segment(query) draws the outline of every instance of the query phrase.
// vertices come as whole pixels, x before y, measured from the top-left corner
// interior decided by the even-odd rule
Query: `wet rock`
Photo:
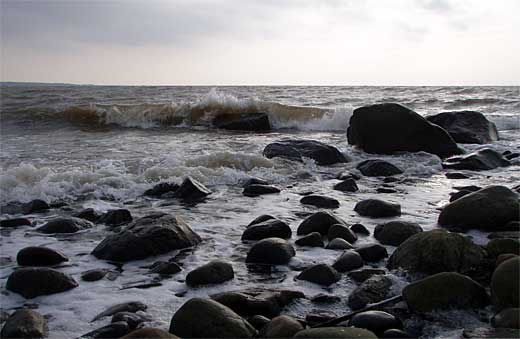
[[[450,172],[445,174],[446,178],[451,179],[466,179],[471,177],[463,173],[457,172]]]
[[[92,208],[86,208],[88,209],[84,209],[74,214],[73,216],[77,218],[84,219],[94,223],[98,221],[101,216],[102,215],[98,213]]]
[[[72,217],[68,218],[57,218],[52,220],[48,222],[42,226],[36,229],[36,231],[47,234],[66,233],[74,233],[83,230],[88,229],[93,227],[92,223],[86,220]]]
[[[256,184],[265,185],[269,185],[269,182],[265,180],[258,178],[252,177],[248,179],[247,179],[245,183],[243,184],[243,188],[244,188],[250,185]]]
[[[107,325],[85,334],[79,338],[90,338],[94,339],[103,338],[119,338],[129,333],[130,329],[127,323],[123,321],[119,322],[112,323]]]
[[[330,165],[338,163],[345,163],[349,161],[337,148],[314,140],[293,140],[285,140],[269,144],[264,148],[263,155],[268,158],[279,157],[297,161],[303,161],[302,157],[313,159],[319,165]]]
[[[6,321],[0,333],[0,337],[5,338],[42,338],[46,336],[48,330],[46,319],[38,312],[28,309],[21,309],[14,312]]]
[[[281,315],[272,319],[264,328],[260,331],[259,336],[263,338],[291,338],[298,332],[304,329],[302,325],[295,319],[291,317],[285,315]]]
[[[247,131],[258,132],[269,131],[271,130],[271,126],[268,115],[266,113],[256,112],[248,112],[244,113],[225,113],[217,115],[212,121],[212,125],[217,128],[222,129],[238,131]]]
[[[9,317],[10,316],[8,312],[4,311],[4,309],[0,309],[0,324],[4,323]]]
[[[363,308],[368,304],[378,302],[394,296],[395,294],[392,290],[392,280],[385,275],[375,275],[365,281],[354,290],[348,297],[348,306],[353,310],[357,310]]]
[[[435,230],[419,233],[410,237],[397,248],[390,257],[387,264],[388,269],[403,268],[412,272],[421,272],[431,274],[448,271],[463,273],[470,271],[481,263],[485,255],[484,250],[465,237],[459,234],[437,229]]]
[[[195,269],[187,274],[186,279],[186,284],[189,286],[195,286],[211,284],[218,284],[230,280],[234,278],[234,273],[232,265],[227,262],[220,260],[214,260],[202,266]]]
[[[415,223],[402,221],[393,221],[383,224],[377,225],[374,231],[374,237],[382,243],[386,245],[397,246],[413,235],[419,233],[423,231],[419,225]]]
[[[72,289],[78,286],[77,282],[70,276],[59,271],[49,268],[21,268],[14,271],[7,280],[6,287],[7,290],[20,294],[27,299],[31,299],[38,296],[59,293]]]
[[[337,314],[331,311],[320,309],[312,309],[305,317],[305,322],[307,325],[312,327],[317,325],[331,320],[337,317]]]
[[[325,304],[332,304],[337,303],[341,301],[341,298],[337,296],[332,295],[322,294],[320,293],[311,299],[311,301],[314,303]]]
[[[291,258],[295,255],[295,249],[287,242],[280,238],[266,238],[255,243],[248,253],[246,259],[246,263],[268,264],[273,265],[280,265],[287,264]]]
[[[356,180],[354,181],[360,180],[360,176],[354,173],[350,172],[342,172],[336,175],[336,179],[344,181],[345,180],[351,180],[349,179]]]
[[[498,131],[494,123],[488,120],[482,113],[474,111],[454,111],[452,112],[445,112],[426,117],[428,121],[444,128],[457,143],[468,144],[487,144],[499,140],[499,136]]]
[[[403,171],[394,165],[386,161],[378,159],[371,159],[360,162],[356,167],[364,176],[375,177],[381,176],[385,177],[397,175],[403,173]]]
[[[314,283],[321,285],[328,286],[340,280],[341,276],[334,268],[326,264],[317,264],[306,269],[297,276],[296,279],[308,281]]]
[[[450,193],[450,197],[449,202],[452,202],[462,197],[471,193],[472,193],[472,191],[466,190],[461,190],[459,191]]]
[[[311,205],[322,208],[339,208],[340,204],[339,201],[333,198],[323,196],[315,195],[307,195],[300,200],[300,203],[307,205]]]
[[[327,249],[334,250],[343,250],[352,249],[353,247],[350,243],[345,240],[341,238],[335,238],[330,241],[329,242],[325,248]]]
[[[150,268],[150,273],[152,273],[164,275],[170,275],[175,274],[181,271],[182,270],[180,266],[177,263],[173,262],[167,262],[159,261],[155,263]]]
[[[494,169],[500,167],[506,167],[511,165],[510,161],[508,160],[501,154],[492,149],[486,148],[463,156],[459,156],[448,158],[443,163],[443,168],[449,169],[462,170],[481,171]]]
[[[505,227],[504,226],[504,230],[509,231],[520,231],[520,221],[512,221],[508,223],[507,223]]]
[[[339,272],[346,272],[363,266],[364,263],[362,258],[356,251],[347,250],[338,258],[332,266]]]
[[[494,339],[499,338],[503,339],[508,338],[513,338],[518,339],[518,330],[514,329],[504,328],[486,328],[482,327],[480,328],[464,329],[462,334],[463,338],[478,339]]]
[[[518,284],[520,277],[520,255],[502,262],[493,273],[491,281],[491,294],[493,303],[496,309],[500,310],[506,308],[514,307],[516,308],[520,307],[520,300]]]
[[[243,191],[243,195],[246,196],[250,197],[254,197],[267,194],[272,194],[279,193],[280,189],[274,186],[270,185],[251,184],[253,185],[246,186]]]
[[[506,308],[498,313],[492,318],[491,322],[494,327],[499,328],[511,328],[520,329],[520,308]]]
[[[429,312],[438,309],[460,309],[476,307],[483,307],[489,304],[489,298],[486,293],[485,288],[470,278],[455,272],[442,272],[412,283],[406,286],[402,292],[404,300],[407,304],[409,309],[415,312]]]
[[[260,315],[271,318],[279,315],[283,308],[296,299],[305,298],[305,296],[302,292],[287,290],[272,290],[254,289],[250,290],[235,292],[224,292],[212,295],[211,298],[220,303],[232,309],[233,311],[242,316],[249,316]]]
[[[376,191],[377,193],[390,194],[397,193],[397,190],[395,189],[387,188],[383,187],[381,188],[377,188]]]
[[[350,319],[349,325],[356,328],[361,328],[369,330],[379,336],[381,336],[386,330],[396,328],[402,328],[402,322],[392,315],[386,312],[375,310],[377,311],[367,311],[356,314]]]
[[[84,281],[91,282],[97,281],[102,279],[107,275],[108,271],[107,269],[94,269],[83,272],[81,275],[81,279]]]
[[[324,245],[321,234],[318,232],[313,232],[295,241],[295,244],[299,246],[318,247],[324,247]]]
[[[262,222],[256,223],[247,227],[243,233],[241,238],[244,242],[244,240],[259,240],[267,238],[276,237],[286,239],[291,238],[292,234],[291,228],[284,222],[280,220],[276,219],[269,219]]]
[[[399,204],[395,204],[376,199],[368,199],[360,202],[355,205],[354,209],[359,215],[375,218],[381,218],[397,216],[401,216],[401,208]]]
[[[107,224],[105,225],[112,226],[117,226],[121,225],[126,224],[132,221],[133,219],[129,210],[125,209],[113,209],[115,210],[110,210],[103,214],[98,221],[100,223]]]
[[[372,244],[368,245],[365,245],[354,250],[362,257],[365,262],[377,262],[387,257],[388,257],[388,253],[385,247],[378,244]]]
[[[0,227],[5,228],[13,228],[23,226],[32,226],[31,221],[25,218],[14,218],[12,219],[5,219],[0,221]]]
[[[502,254],[506,254],[509,253],[519,255],[520,253],[520,241],[515,239],[505,239],[497,238],[489,241],[486,246],[486,250],[489,256],[490,257],[495,258]]]
[[[188,176],[183,181],[172,197],[177,198],[188,202],[192,202],[199,201],[205,198],[212,193],[212,192],[201,183],[194,179]]]
[[[180,337],[195,338],[247,338],[252,337],[258,332],[249,323],[229,308],[211,299],[192,298],[179,308],[172,317],[169,332]]]
[[[146,216],[135,221],[118,233],[114,234],[108,236],[96,246],[92,253],[95,256],[100,259],[125,262],[127,261],[143,259],[154,255],[163,254],[176,249],[181,249],[194,246],[201,242],[201,238],[179,217],[166,214],[157,213],[157,214]]]
[[[120,338],[123,339],[178,339],[180,338],[176,336],[165,331],[161,329],[151,328],[142,328],[131,332],[124,336]]]
[[[363,282],[371,277],[375,275],[384,275],[385,271],[380,269],[368,268],[367,269],[363,269],[351,271],[346,274],[352,279],[357,282]]]
[[[334,240],[332,239],[340,238],[345,240],[350,243],[353,243],[358,239],[356,234],[344,224],[333,224],[329,229],[327,235],[329,240]]]
[[[253,225],[261,223],[268,220],[274,219],[278,220],[278,219],[270,215],[262,215],[256,218],[248,224],[248,227]]]
[[[388,339],[407,338],[414,338],[406,332],[402,330],[398,329],[388,329],[390,330],[386,330],[381,337],[382,338]]]
[[[505,231],[503,232],[493,232],[488,235],[488,238],[491,239],[520,239],[520,231]]]
[[[105,317],[112,316],[118,313],[122,312],[126,312],[135,313],[139,311],[144,311],[148,308],[144,303],[137,301],[133,301],[129,302],[126,302],[114,305],[110,307],[93,318],[90,322],[94,322]]]
[[[347,132],[347,136],[349,144],[355,145],[369,153],[389,154],[400,151],[415,152],[423,151],[437,155],[442,158],[461,153],[457,145],[448,133],[440,127],[430,123],[424,118],[415,112],[403,106],[393,103],[385,103],[361,107],[354,110]]]
[[[338,183],[333,186],[333,189],[336,190],[344,192],[355,192],[359,190],[355,180],[351,178],[349,178]]]
[[[496,259],[495,264],[495,268],[499,266],[502,263],[509,259],[514,258],[519,255],[517,254],[513,254],[507,253],[509,254],[500,254]]]
[[[306,218],[299,226],[297,230],[297,235],[303,235],[308,234],[314,232],[318,232],[323,235],[327,235],[330,227],[335,224],[339,224],[346,225],[346,224],[343,220],[328,212],[322,211],[313,214]]]
[[[259,331],[266,325],[270,322],[270,319],[264,316],[260,315],[256,315],[247,319],[247,320],[253,327]]]
[[[19,251],[17,255],[17,261],[20,266],[50,266],[59,264],[59,263],[68,261],[68,258],[66,256],[59,252],[49,248],[38,246],[30,246],[32,247],[27,247]]]
[[[114,314],[111,320],[111,323],[122,322],[126,322],[131,330],[135,329],[141,324],[147,320],[147,318],[135,313],[129,312],[119,312],[115,314]]]
[[[490,231],[499,231],[505,228],[506,224],[511,221],[515,221],[520,219],[520,203],[516,193],[503,186],[490,186],[469,194],[445,206],[442,210],[439,216],[438,221],[441,226],[450,227],[455,227],[464,229],[479,228]]]
[[[368,330],[350,327],[349,328],[339,327],[323,327],[319,328],[314,328],[306,329],[297,333],[293,338],[347,338],[345,339],[354,338],[377,339],[376,335]]]
[[[39,199],[36,199],[22,205],[22,210],[24,214],[39,213],[46,211],[50,209],[50,207],[48,203],[44,201]]]
[[[171,182],[163,182],[158,184],[157,184],[150,189],[146,190],[144,193],[145,196],[156,197],[160,197],[164,194],[172,194],[176,192],[178,190],[179,186],[178,184]]]
[[[359,234],[366,235],[370,235],[370,231],[363,225],[358,223],[351,226],[350,227],[350,228],[354,233]]]

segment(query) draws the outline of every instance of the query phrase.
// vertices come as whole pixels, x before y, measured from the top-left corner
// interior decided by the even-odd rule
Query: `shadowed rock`
[[[457,111],[453,112],[445,112],[426,117],[426,119],[430,122],[440,126],[446,130],[457,143],[470,144],[487,144],[499,140],[499,134],[495,124],[487,119],[482,113],[474,111]]]
[[[337,148],[314,140],[284,140],[278,142],[272,143],[266,146],[263,152],[264,156],[268,158],[279,157],[297,161],[302,161],[302,157],[309,158],[315,160],[318,165],[331,165],[337,163],[345,163],[349,161]]]

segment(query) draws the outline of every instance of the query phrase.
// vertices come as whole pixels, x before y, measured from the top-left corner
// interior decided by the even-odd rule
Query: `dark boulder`
[[[91,338],[95,339],[102,338],[119,338],[129,333],[130,329],[127,323],[123,321],[119,322],[115,322],[94,330],[83,335],[79,338]]]
[[[106,269],[94,269],[83,272],[82,271],[81,278],[84,281],[90,282],[97,281],[102,279],[106,276],[109,271]]]
[[[248,226],[242,235],[241,240],[258,240],[275,237],[286,239],[291,238],[292,232],[289,226],[284,222],[280,220],[276,219],[268,219],[268,220]]]
[[[59,271],[49,268],[22,268],[14,271],[7,280],[6,287],[7,290],[20,294],[27,299],[31,299],[38,296],[59,293],[72,289],[78,286],[77,282],[70,276]]]
[[[170,275],[175,274],[181,271],[182,270],[181,268],[177,263],[169,261],[170,262],[158,261],[151,266],[149,272],[152,273],[164,275]]]
[[[348,272],[347,275],[352,279],[357,282],[363,282],[371,277],[375,275],[384,275],[386,271],[379,269],[371,268],[367,268],[365,269],[361,269]]]
[[[520,255],[520,242],[518,239],[502,238],[496,238],[489,241],[486,246],[486,250],[489,257],[493,258],[497,258],[500,254],[513,254]]]
[[[176,192],[178,190],[179,186],[178,184],[171,182],[162,182],[145,191],[144,194],[146,196],[156,197],[160,197],[164,194],[172,194]]]
[[[106,212],[99,218],[97,222],[102,223],[109,226],[119,226],[131,222],[133,219],[129,210],[125,209],[114,209]]]
[[[369,244],[371,245],[366,245],[355,249],[356,252],[362,257],[364,261],[369,262],[377,262],[387,257],[388,257],[388,253],[385,247],[381,245],[377,244]]]
[[[308,195],[301,198],[300,203],[307,205],[311,205],[322,208],[339,208],[340,204],[338,200],[329,197],[316,195]]]
[[[39,213],[46,211],[50,209],[50,207],[48,203],[44,201],[39,199],[35,199],[27,203],[22,204],[22,210],[24,214]]]
[[[330,240],[325,248],[327,249],[334,250],[344,250],[351,249],[353,248],[352,244],[341,238],[335,238],[331,240]]]
[[[184,222],[181,218],[176,216],[158,213],[138,219],[118,233],[114,234],[108,236],[96,246],[92,253],[95,256],[100,259],[125,262],[127,261],[143,259],[154,255],[163,254],[173,250],[195,246],[201,241],[200,237],[192,231],[188,224]]]
[[[345,272],[353,270],[362,267],[364,263],[362,258],[356,251],[347,250],[336,260],[332,266],[335,269],[339,272]]]
[[[38,246],[32,246],[24,248],[17,253],[17,261],[20,266],[49,266],[56,265],[60,263],[68,261],[68,259],[66,256],[59,252],[49,248]]]
[[[214,260],[202,266],[195,269],[187,274],[186,279],[186,284],[189,286],[195,286],[211,284],[218,284],[230,280],[234,278],[234,271],[232,265],[227,262],[220,260]]]
[[[294,255],[295,257],[295,250],[288,242],[280,238],[268,238],[259,241],[253,245],[253,246],[249,251],[246,258],[246,263],[251,263],[275,265],[280,265],[287,264]]]
[[[351,226],[350,227],[350,228],[354,233],[359,234],[366,235],[370,235],[370,231],[363,225],[358,223]]]
[[[330,227],[335,224],[341,224],[346,225],[345,221],[328,212],[321,211],[313,214],[306,218],[299,226],[297,230],[297,235],[303,235],[308,234],[314,232],[318,232],[323,235],[327,235]]]
[[[308,281],[314,283],[321,285],[328,286],[340,280],[341,276],[334,268],[326,264],[317,264],[306,269],[299,274],[296,279]]]
[[[333,189],[336,190],[344,192],[355,192],[359,190],[355,180],[351,178],[342,181],[338,183],[333,186]]]
[[[520,278],[520,256],[517,256],[504,261],[497,267],[493,273],[490,286],[491,288],[491,294],[493,303],[496,309],[500,310],[506,308],[513,307],[520,308],[520,295],[518,286],[518,282]]]
[[[375,177],[385,177],[397,175],[403,173],[403,171],[394,165],[386,161],[378,159],[371,159],[360,162],[356,167],[364,176]]]
[[[266,146],[263,152],[263,155],[268,158],[279,157],[297,161],[302,161],[302,157],[309,158],[315,160],[318,165],[330,165],[338,163],[345,163],[349,161],[337,148],[314,140],[284,140],[278,142],[272,143]]]
[[[377,339],[377,336],[373,333],[365,329],[362,329],[351,327],[346,328],[342,327],[323,327],[319,328],[311,328],[303,330],[297,333],[293,338],[312,338],[316,339],[321,338],[339,338],[352,339],[356,338],[371,339]]]
[[[494,123],[488,120],[482,113],[474,111],[456,111],[454,112],[445,112],[426,117],[428,121],[437,125],[445,129],[457,143],[470,144],[487,144],[499,139],[498,131]]]
[[[375,218],[381,218],[397,216],[401,216],[401,207],[399,204],[389,203],[381,200],[375,199],[368,199],[360,202],[355,205],[354,209],[359,215]]]
[[[120,338],[122,339],[178,339],[180,338],[161,329],[153,328],[142,328],[135,330]]]
[[[264,214],[256,218],[248,224],[248,227],[253,225],[261,223],[268,220],[274,219],[278,220],[278,219],[270,215],[268,215]]]
[[[188,176],[183,181],[177,190],[173,193],[173,197],[189,202],[194,202],[202,200],[212,193],[212,192],[201,183],[194,179]]]
[[[88,208],[77,212],[78,213],[73,214],[73,218],[74,217],[87,220],[94,223],[98,221],[101,216],[101,215],[92,208]]]
[[[520,329],[520,308],[506,308],[498,313],[491,319],[491,323],[494,327],[499,328],[509,328]]]
[[[48,331],[47,322],[45,318],[39,313],[33,310],[27,309],[21,309],[14,312],[6,321],[0,333],[0,338],[42,338],[46,336]]]
[[[23,226],[32,226],[31,221],[25,218],[14,218],[12,219],[5,219],[0,221],[0,227],[5,228],[11,228]]]
[[[212,121],[212,125],[217,128],[222,129],[238,131],[243,131],[262,132],[271,130],[271,126],[268,115],[266,113],[254,112],[248,112],[246,113],[226,113],[217,115]]]
[[[259,333],[259,337],[264,338],[291,338],[298,332],[304,329],[300,322],[293,318],[285,315],[281,315],[272,319]]]
[[[470,176],[466,174],[458,172],[449,172],[445,174],[446,178],[451,179],[468,179]]]
[[[348,306],[353,310],[357,310],[362,308],[371,303],[375,303],[396,295],[392,289],[393,281],[385,275],[375,275],[365,281],[354,290],[348,297]]]
[[[295,241],[295,244],[299,246],[316,247],[324,247],[324,243],[321,234],[318,232],[313,232]]]
[[[450,169],[462,170],[481,171],[494,169],[500,167],[506,167],[512,164],[498,152],[489,148],[485,148],[463,156],[457,156],[446,159],[443,163],[443,168]]]
[[[350,243],[354,243],[358,238],[356,234],[349,228],[345,225],[341,224],[333,224],[329,229],[327,235],[329,241],[338,238],[344,239],[346,241]]]
[[[421,227],[416,223],[401,221],[394,221],[383,224],[377,225],[374,231],[374,237],[382,243],[382,244],[394,246],[398,246],[412,235],[419,233],[423,231]]]
[[[380,337],[387,329],[395,329],[402,328],[402,322],[393,315],[386,312],[374,310],[375,311],[367,311],[356,314],[351,318],[348,325],[357,328],[361,328],[368,329]]]
[[[279,193],[280,189],[274,186],[270,185],[252,184],[253,185],[246,186],[243,191],[243,195],[246,196],[250,197],[254,197],[267,194],[272,194]]]
[[[389,154],[400,151],[416,152],[423,151],[437,155],[442,158],[461,153],[457,145],[448,133],[440,127],[430,123],[424,118],[415,112],[403,106],[393,103],[383,103],[358,108],[354,110],[347,132],[347,136],[349,144],[355,145],[369,153]]]
[[[36,229],[36,231],[47,234],[64,233],[74,233],[79,231],[88,229],[93,227],[92,223],[86,220],[72,217],[68,218],[57,218],[52,220],[48,222],[42,226]]]

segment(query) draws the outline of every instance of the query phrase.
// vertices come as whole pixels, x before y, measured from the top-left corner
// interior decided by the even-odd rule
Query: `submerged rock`
[[[333,186],[333,189],[336,190],[344,192],[355,192],[359,190],[355,180],[351,178],[348,178],[338,183]]]
[[[403,106],[393,103],[385,103],[361,107],[354,110],[347,132],[347,136],[349,144],[355,145],[369,153],[389,154],[400,151],[416,152],[423,151],[437,155],[442,158],[461,153],[457,145],[448,133],[440,127],[430,123],[424,118],[415,112]]]
[[[314,195],[307,195],[300,200],[300,203],[307,205],[311,205],[322,208],[338,208],[340,205],[339,201],[333,198],[328,197],[324,196]]]
[[[506,308],[513,307],[520,308],[520,296],[518,284],[520,277],[520,256],[517,256],[504,261],[497,267],[493,273],[491,281],[491,294],[493,303],[496,309],[500,310]]]
[[[302,157],[309,158],[315,160],[318,165],[330,165],[338,163],[345,163],[349,161],[337,148],[314,140],[284,140],[278,142],[272,143],[266,146],[263,152],[263,155],[268,158],[279,157],[297,161],[302,161]]]
[[[74,288],[78,286],[77,282],[70,276],[59,271],[49,268],[21,268],[14,271],[7,280],[6,287],[7,290],[20,294],[27,299],[31,299],[43,295],[48,295],[63,292]]]
[[[340,280],[341,276],[334,268],[326,264],[317,264],[306,269],[299,274],[296,279],[308,281],[314,283],[321,285],[328,286]]]
[[[397,216],[401,216],[401,207],[399,204],[389,203],[381,200],[375,199],[368,199],[360,202],[355,205],[354,209],[359,215],[375,218],[381,218]]]
[[[474,111],[455,111],[453,112],[445,112],[426,117],[426,119],[430,122],[440,126],[446,130],[457,143],[470,144],[487,144],[499,140],[499,136],[498,131],[494,123],[488,120],[482,113]]]
[[[14,312],[6,321],[0,333],[0,337],[5,338],[41,338],[45,337],[48,331],[47,322],[45,318],[39,313],[33,310],[27,309],[21,309]]]
[[[511,163],[503,155],[493,149],[485,148],[463,156],[458,156],[449,158],[442,164],[444,168],[449,169],[464,170],[481,171],[494,169],[500,167],[508,167]]]
[[[251,263],[275,265],[280,265],[287,264],[294,255],[295,257],[295,250],[288,242],[280,238],[266,238],[255,243],[248,253],[246,259],[246,263]]]
[[[117,226],[129,223],[133,220],[132,216],[129,210],[125,209],[112,209],[114,210],[110,210],[105,213],[99,218],[97,222],[105,224],[109,226]]]
[[[374,237],[382,243],[382,244],[394,246],[398,246],[412,235],[419,233],[423,231],[421,227],[416,223],[401,221],[394,221],[383,224],[377,225],[374,231]]]
[[[189,286],[195,286],[211,284],[218,284],[230,280],[234,278],[234,271],[232,265],[227,262],[220,260],[214,260],[202,266],[195,269],[187,274],[186,279],[186,284]]]
[[[371,159],[360,162],[356,167],[363,175],[371,177],[376,177],[380,176],[385,177],[397,175],[403,173],[403,171],[394,165],[386,161],[378,159]]]
[[[245,187],[243,191],[243,195],[246,196],[250,197],[254,197],[267,194],[272,194],[279,193],[280,189],[274,186],[270,185],[253,184]]]
[[[36,229],[36,231],[47,234],[64,233],[74,233],[83,230],[88,229],[93,227],[92,223],[86,220],[72,217],[67,218],[57,218],[52,220],[48,222],[42,226]]]
[[[395,295],[391,288],[393,284],[391,279],[384,275],[374,275],[365,281],[354,290],[348,297],[348,305],[353,310],[361,309],[370,303],[375,303],[386,299]]]
[[[229,130],[240,131],[245,131],[262,132],[271,130],[271,126],[269,118],[266,113],[254,112],[248,112],[246,113],[226,113],[217,115],[212,121],[212,125],[217,128]]]
[[[22,210],[24,214],[39,213],[46,211],[50,209],[50,207],[48,203],[44,201],[39,199],[36,199],[24,204],[22,204]]]
[[[173,193],[173,197],[189,202],[194,202],[202,200],[212,193],[212,192],[201,183],[194,179],[188,176],[183,181],[177,190]]]
[[[24,248],[17,253],[17,261],[20,266],[49,266],[56,265],[60,263],[68,261],[67,257],[61,253],[49,248],[38,246],[33,246]]]
[[[108,269],[93,269],[83,272],[82,271],[81,278],[83,281],[91,282],[100,280],[104,278],[108,273]]]
[[[259,240],[267,238],[276,237],[286,239],[291,238],[292,234],[291,228],[284,222],[280,220],[276,219],[269,219],[264,221],[256,223],[247,227],[243,233],[241,239],[244,240]]]
[[[305,235],[314,232],[318,232],[323,235],[327,235],[330,227],[335,224],[341,224],[346,225],[345,221],[334,215],[328,212],[322,211],[313,214],[302,221],[297,230],[297,235]]]

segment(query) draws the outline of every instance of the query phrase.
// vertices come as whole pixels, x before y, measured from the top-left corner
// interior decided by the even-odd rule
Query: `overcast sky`
[[[1,0],[1,81],[63,82],[86,84],[175,84],[240,85],[244,84],[287,85],[520,85],[520,0],[238,0],[48,1]]]

